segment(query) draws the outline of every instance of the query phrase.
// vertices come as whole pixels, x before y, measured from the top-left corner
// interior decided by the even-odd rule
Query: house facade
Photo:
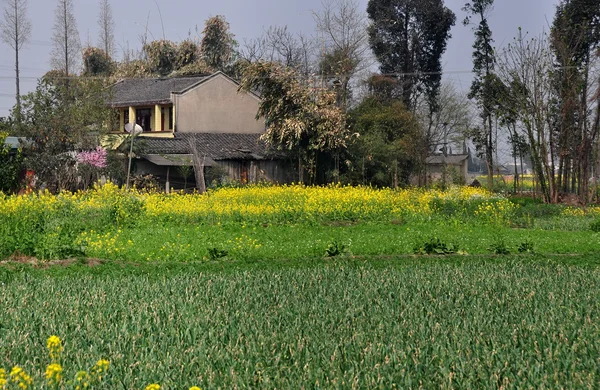
[[[445,172],[447,180],[451,180],[453,171],[462,183],[467,183],[468,171],[469,154],[454,154],[450,155],[436,154],[427,157],[426,162],[427,166],[428,182],[438,181],[443,179]]]
[[[191,165],[190,139],[195,144],[207,167],[219,168],[229,180],[242,182],[269,181],[283,183],[293,181],[290,164],[268,148],[260,138],[265,130],[264,121],[255,119],[261,99],[253,94],[238,93],[238,84],[223,73],[219,72],[211,75],[173,78],[123,80],[114,85],[111,91],[110,105],[119,112],[119,128],[112,132],[126,137],[125,124],[135,121],[143,130],[136,140],[142,150],[141,159],[136,162],[136,173],[150,173],[160,177],[163,181],[176,180],[178,173],[186,171],[178,167]]]

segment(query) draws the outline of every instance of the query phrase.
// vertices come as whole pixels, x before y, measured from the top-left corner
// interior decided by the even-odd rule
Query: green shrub
[[[325,255],[329,257],[333,257],[338,256],[342,254],[346,251],[346,247],[344,244],[337,242],[339,241],[334,241],[330,243],[329,244],[325,251]]]
[[[590,230],[592,230],[594,232],[600,232],[600,219],[596,219],[595,221],[590,224]]]
[[[420,244],[415,245],[414,249],[414,253],[422,255],[427,254],[433,254],[442,255],[453,254],[458,251],[458,247],[453,244],[449,244],[442,241],[438,237],[434,237]]]

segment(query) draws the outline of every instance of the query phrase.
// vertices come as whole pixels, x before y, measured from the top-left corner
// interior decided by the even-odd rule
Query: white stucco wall
[[[217,75],[194,88],[180,95],[174,95],[176,110],[176,132],[230,133],[261,133],[265,131],[264,121],[257,121],[255,117],[258,110],[259,102],[258,98],[250,94],[238,93],[236,84],[223,75]]]

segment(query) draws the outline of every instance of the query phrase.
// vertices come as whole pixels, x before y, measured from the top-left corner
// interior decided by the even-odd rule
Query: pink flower
[[[82,164],[88,164],[95,167],[100,168],[105,168],[107,165],[107,151],[99,146],[98,146],[95,151],[85,151],[78,153],[77,157],[77,161]]]

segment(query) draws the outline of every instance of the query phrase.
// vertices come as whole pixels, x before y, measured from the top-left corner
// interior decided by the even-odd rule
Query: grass
[[[463,388],[531,387],[562,388],[596,387],[600,382],[600,270],[597,256],[541,257],[543,256],[398,257],[382,259],[320,259],[186,263],[109,263],[93,267],[77,263],[67,267],[34,268],[20,264],[0,266],[0,332],[0,368],[19,363],[32,373],[45,363],[44,343],[48,335],[56,334],[66,341],[64,367],[89,367],[102,357],[111,361],[108,387],[133,390],[155,382],[172,389],[195,385],[205,388],[261,387],[266,388],[336,387]]]
[[[562,230],[518,229],[503,227],[455,223],[416,223],[410,224],[378,223],[358,223],[345,226],[317,225],[249,225],[231,224],[216,226],[205,225],[187,226],[148,226],[122,230],[106,238],[98,237],[89,242],[98,249],[87,248],[89,256],[115,260],[146,261],[196,261],[211,258],[209,251],[216,248],[227,253],[228,258],[237,260],[252,259],[299,259],[324,255],[329,245],[336,242],[344,246],[350,254],[361,256],[405,254],[412,254],[415,246],[434,237],[455,245],[461,250],[470,254],[485,254],[491,243],[501,238],[514,250],[524,241],[529,240],[533,242],[537,251],[541,253],[594,253],[600,250],[600,233],[589,230],[570,231]]]

